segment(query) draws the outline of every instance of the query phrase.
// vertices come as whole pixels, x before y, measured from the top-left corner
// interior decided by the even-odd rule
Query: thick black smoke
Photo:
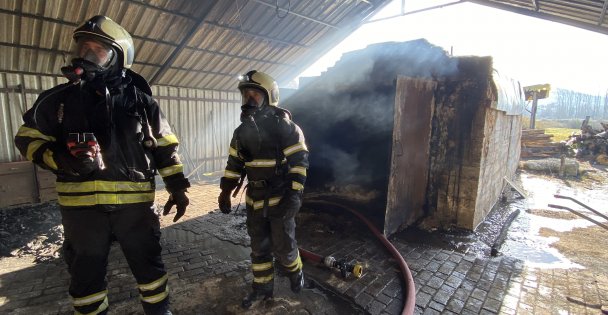
[[[307,189],[322,190],[332,187],[343,187],[349,185],[355,185],[363,189],[386,189],[388,181],[392,140],[395,93],[395,83],[398,76],[421,78],[430,80],[451,75],[458,70],[457,60],[450,58],[444,50],[422,39],[408,42],[391,42],[371,45],[364,49],[345,54],[335,65],[320,76],[313,80],[281,104],[293,112],[294,120],[303,128],[310,151],[310,168]]]

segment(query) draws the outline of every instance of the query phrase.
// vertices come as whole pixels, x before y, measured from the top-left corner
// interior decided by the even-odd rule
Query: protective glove
[[[186,208],[189,204],[189,199],[186,195],[186,190],[180,190],[170,194],[169,198],[164,206],[163,216],[166,216],[170,211],[173,206],[176,205],[176,214],[173,220],[173,223],[177,221],[185,214]]]
[[[283,218],[286,219],[290,218],[294,218],[298,212],[302,204],[302,195],[303,191],[299,190],[287,189],[280,201],[278,207],[283,214]]]
[[[229,214],[231,211],[231,191],[229,190],[222,190],[220,194],[219,193],[218,201],[219,209],[220,209],[222,213]]]
[[[59,149],[53,151],[53,156],[56,163],[60,171],[66,174],[73,176],[84,176],[89,174],[98,169],[99,169],[99,163],[96,159],[87,157],[77,158],[73,156],[66,150]]]

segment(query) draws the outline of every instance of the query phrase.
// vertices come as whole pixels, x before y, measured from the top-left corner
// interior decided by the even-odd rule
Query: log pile
[[[546,134],[544,129],[522,129],[521,147],[522,145],[521,154],[521,158],[539,158],[556,157],[562,152],[560,143],[551,142],[553,136]]]
[[[581,127],[581,134],[573,134],[566,142],[566,146],[574,151],[577,158],[586,159],[590,160],[602,165],[608,165],[608,124],[604,123],[600,123],[603,130],[597,130],[588,124],[589,117],[586,118]]]

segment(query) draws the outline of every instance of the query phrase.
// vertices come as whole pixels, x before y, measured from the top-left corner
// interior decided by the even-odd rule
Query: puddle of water
[[[508,235],[500,250],[503,254],[520,259],[533,266],[543,268],[583,268],[582,266],[571,261],[556,249],[551,247],[552,243],[558,241],[559,237],[544,237],[539,234],[541,228],[547,228],[559,232],[570,231],[575,228],[583,228],[595,225],[584,219],[561,219],[532,214],[525,211],[527,209],[537,209],[553,211],[558,214],[562,211],[570,213],[566,210],[559,210],[548,207],[548,203],[566,206],[584,213],[600,222],[606,221],[601,218],[590,213],[572,201],[563,199],[556,199],[553,195],[558,194],[574,198],[597,210],[599,205],[598,200],[589,200],[589,191],[582,191],[573,187],[564,186],[564,182],[558,179],[532,177],[522,173],[520,177],[524,189],[528,192],[529,197],[516,205],[521,211],[519,215],[510,226]],[[608,198],[603,196],[605,205]]]

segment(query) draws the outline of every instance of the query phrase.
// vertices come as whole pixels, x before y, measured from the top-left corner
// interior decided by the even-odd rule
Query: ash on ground
[[[40,262],[51,260],[61,256],[61,248],[63,240],[63,229],[59,207],[55,202],[41,204],[29,205],[0,209],[0,257],[19,257],[34,256],[34,262]]]

